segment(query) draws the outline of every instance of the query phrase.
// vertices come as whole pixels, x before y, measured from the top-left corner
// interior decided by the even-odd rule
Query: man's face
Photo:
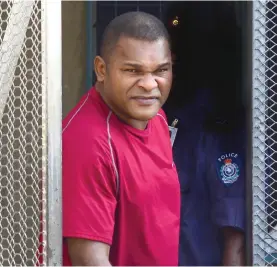
[[[103,74],[102,76],[98,74],[98,79],[102,84],[101,94],[105,101],[113,110],[116,114],[127,120],[146,121],[155,116],[168,97],[170,91],[172,80],[172,73],[171,52],[167,41],[162,39],[152,42],[143,41],[125,37],[121,37],[102,70]]]

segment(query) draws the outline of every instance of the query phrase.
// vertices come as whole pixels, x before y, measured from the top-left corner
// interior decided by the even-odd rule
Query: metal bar
[[[265,156],[266,148],[265,141],[266,143],[266,126],[265,116],[266,110],[266,92],[265,81],[266,83],[265,74],[266,70],[265,66],[266,60],[265,56],[266,50],[266,18],[265,20],[266,10],[265,5],[260,1],[253,1],[253,28],[252,32],[253,36],[253,86],[253,141],[253,160],[252,158],[253,165],[252,169],[253,177],[252,183],[253,197],[253,265],[265,265],[265,258],[266,254],[265,252],[266,224],[265,190],[266,176]]]
[[[0,120],[2,119],[7,99],[13,82],[14,74],[21,51],[24,40],[31,15],[35,1],[31,0],[30,1],[20,0],[14,0],[13,3],[12,9],[9,16],[9,21],[5,33],[4,38],[1,44],[0,51],[1,64],[0,65]]]
[[[247,144],[246,155],[246,159],[252,159],[253,157],[253,145],[252,141],[253,123],[253,105],[252,101],[253,97],[252,78],[252,71],[253,67],[252,62],[253,55],[252,54],[252,38],[253,10],[252,2],[248,1],[243,2],[239,2],[242,6],[241,22],[242,28],[242,58],[243,65],[242,72],[243,101],[245,105],[246,109],[246,118]],[[252,219],[253,213],[252,206],[253,208],[253,196],[252,179],[253,175],[252,171],[252,161],[248,160],[246,166],[246,229],[245,233],[246,241],[246,266],[253,266],[253,223]]]
[[[48,167],[47,172],[48,176],[47,183],[47,266],[62,266],[62,193],[61,150],[61,140],[62,102],[62,73],[61,69],[62,63],[62,45],[61,22],[61,0],[44,0],[42,3],[43,18],[42,19],[45,32],[42,36],[42,42],[44,43],[43,60],[44,79],[47,92],[47,129],[48,155]]]

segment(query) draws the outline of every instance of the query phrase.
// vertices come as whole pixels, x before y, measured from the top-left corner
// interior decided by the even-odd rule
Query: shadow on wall
[[[63,119],[76,104],[85,91],[85,82],[86,60],[86,1],[62,1],[62,70],[63,106],[62,113],[63,111]]]

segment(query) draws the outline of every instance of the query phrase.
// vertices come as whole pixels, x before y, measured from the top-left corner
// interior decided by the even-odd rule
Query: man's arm
[[[111,266],[111,265],[109,261],[109,256],[110,246],[107,244],[100,242],[93,241],[85,239],[72,238],[68,238],[67,241],[68,249],[71,262],[73,266]]]
[[[245,265],[245,247],[244,243],[245,221],[245,165],[243,143],[237,136],[229,135],[215,135],[209,137],[207,144],[207,165],[207,183],[212,204],[211,215],[214,222],[223,232],[224,243],[223,244],[224,248],[222,257],[221,264],[227,266],[240,266]]]
[[[224,238],[224,249],[222,262],[223,266],[241,266],[245,265],[245,252],[244,233],[241,231],[235,228],[231,227],[223,227],[222,230],[223,230]]]
[[[96,141],[92,141],[87,138],[77,138],[78,142],[71,142],[70,136],[65,136],[66,138],[63,137],[63,217],[63,239],[68,242],[64,245],[65,250],[64,265],[71,265],[71,259],[74,265],[110,265],[109,260],[109,247],[112,243],[112,239],[114,231],[114,224],[115,210],[117,205],[116,192],[116,179],[112,161],[107,151],[106,145]]]

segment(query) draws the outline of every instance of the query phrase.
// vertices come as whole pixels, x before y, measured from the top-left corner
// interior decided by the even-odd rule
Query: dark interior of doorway
[[[182,105],[186,102],[189,102],[196,91],[200,89],[209,90],[211,93],[213,101],[211,112],[211,116],[207,119],[207,127],[214,127],[222,126],[231,127],[236,127],[239,118],[243,121],[245,121],[244,103],[242,85],[242,29],[240,17],[236,2],[211,2],[207,1],[203,2],[197,1],[192,2],[186,1],[168,3],[164,15],[164,21],[169,31],[172,41],[172,50],[175,58],[174,67],[174,80],[171,94],[166,106],[171,106]],[[221,121],[228,121],[228,125],[215,123]]]

